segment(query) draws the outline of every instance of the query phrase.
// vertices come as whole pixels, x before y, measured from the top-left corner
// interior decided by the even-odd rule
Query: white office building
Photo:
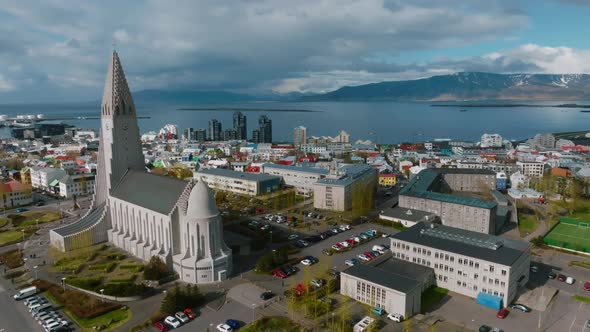
[[[502,138],[502,136],[496,133],[492,134],[489,134],[485,133],[481,136],[480,145],[482,148],[495,147],[502,147],[503,143]]]
[[[313,188],[315,183],[329,175],[329,170],[320,168],[303,167],[282,165],[280,164],[264,163],[261,172],[268,174],[282,177],[285,184],[294,187],[297,195],[308,197],[313,193]]]

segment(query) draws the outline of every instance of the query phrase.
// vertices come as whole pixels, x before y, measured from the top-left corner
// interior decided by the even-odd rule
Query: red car
[[[367,252],[362,253],[369,258],[371,259],[375,258],[375,255],[371,252],[367,251]]]
[[[155,328],[160,331],[166,331],[168,330],[168,326],[167,325],[160,321],[154,323]]]
[[[346,241],[346,242],[353,246],[357,244],[356,243],[353,239],[348,239],[344,241]]]
[[[557,279],[558,281],[563,282],[567,279],[565,275],[561,274],[558,274]]]
[[[588,291],[590,291],[590,282],[585,282],[584,285],[584,289]]]
[[[497,316],[498,318],[503,319],[507,317],[509,313],[509,312],[506,308],[502,308],[498,311]]]
[[[191,310],[193,309],[187,308],[182,311],[191,319],[193,319],[197,317],[197,314],[196,313]]]
[[[287,275],[280,269],[278,268],[274,270],[273,269],[272,274],[274,276],[282,279],[287,277]]]

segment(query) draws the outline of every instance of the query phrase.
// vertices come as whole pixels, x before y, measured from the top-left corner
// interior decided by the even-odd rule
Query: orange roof
[[[1,184],[2,188],[1,187],[2,192],[15,192],[22,191],[27,189],[29,188],[18,181],[14,180],[12,180]]]

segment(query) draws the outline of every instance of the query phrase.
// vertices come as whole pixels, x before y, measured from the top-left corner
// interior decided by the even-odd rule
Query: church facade
[[[101,125],[97,175],[93,200],[90,208],[81,219],[73,223],[50,231],[50,244],[62,251],[68,251],[108,241],[147,262],[154,256],[158,256],[172,269],[178,273],[181,280],[192,283],[210,283],[226,279],[232,271],[232,253],[223,240],[223,232],[220,214],[216,206],[213,194],[204,181],[199,179],[189,182],[149,173],[146,169],[140,139],[135,106],[117,53],[113,52],[107,74],[101,109]]]

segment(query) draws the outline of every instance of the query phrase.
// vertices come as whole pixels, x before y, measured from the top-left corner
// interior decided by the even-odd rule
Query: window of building
[[[448,280],[447,276],[444,276],[444,281],[447,282]]]
[[[476,262],[475,264],[475,268],[479,268],[479,263]]]
[[[435,252],[435,258],[439,259],[437,258],[439,258],[439,254]]]
[[[461,265],[463,261],[460,257],[458,260],[459,265],[460,263]]]
[[[507,274],[507,271],[503,269],[502,268],[501,275],[504,276]]]
[[[474,279],[478,279],[478,274],[474,274]]]
[[[490,264],[489,269],[490,272],[494,272],[494,267],[495,266],[491,265]]]

